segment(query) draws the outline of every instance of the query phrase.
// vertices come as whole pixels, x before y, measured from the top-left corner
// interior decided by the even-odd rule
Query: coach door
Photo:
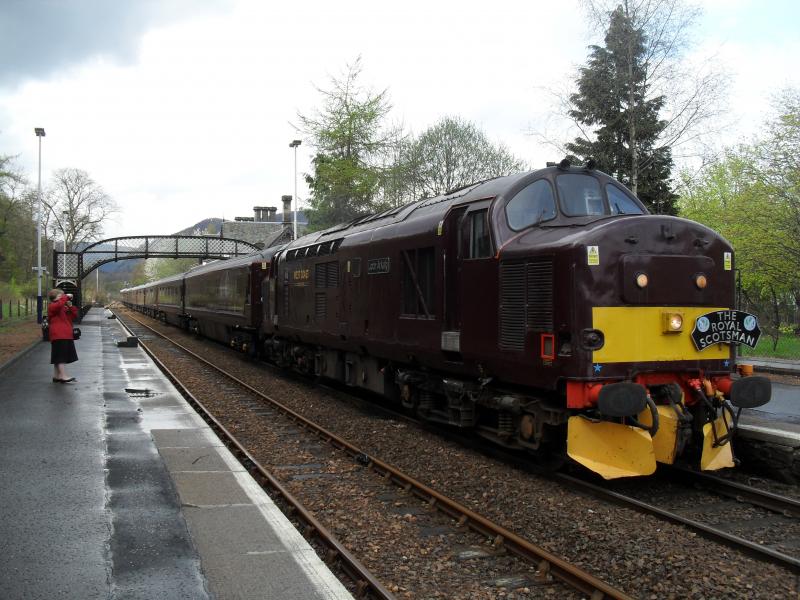
[[[445,218],[442,224],[443,248],[442,256],[444,277],[443,294],[443,327],[441,345],[442,351],[453,352],[460,352],[461,306],[460,282],[461,276],[461,265],[459,250],[462,243],[461,236],[461,222],[467,207],[460,207],[451,210]]]

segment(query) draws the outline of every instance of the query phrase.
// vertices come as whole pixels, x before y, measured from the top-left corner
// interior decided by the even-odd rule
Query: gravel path
[[[645,598],[798,598],[798,577],[785,570],[750,558],[728,548],[706,540],[685,529],[633,511],[603,503],[454,444],[405,422],[374,417],[308,384],[276,374],[274,370],[249,361],[223,347],[194,338],[172,327],[164,331],[262,391],[364,449],[399,467],[425,483],[634,596]],[[341,529],[345,538],[353,522]]]
[[[18,353],[24,350],[34,342],[41,339],[41,329],[34,318],[21,321],[10,321],[6,320],[0,321],[0,365],[11,359]]]

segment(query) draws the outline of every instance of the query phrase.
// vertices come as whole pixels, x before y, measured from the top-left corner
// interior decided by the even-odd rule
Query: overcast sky
[[[254,205],[280,206],[280,195],[293,193],[294,158],[288,142],[303,135],[292,127],[298,112],[309,113],[320,105],[318,91],[359,55],[363,61],[362,83],[376,90],[388,88],[395,118],[417,134],[445,115],[457,115],[477,123],[493,140],[506,143],[515,154],[537,168],[560,157],[530,131],[554,133],[550,89],[563,88],[586,57],[591,38],[577,0],[550,2],[495,0],[490,2],[411,0],[390,4],[368,1],[273,3],[254,0],[1,0],[0,15],[0,155],[13,155],[35,185],[38,147],[33,127],[43,127],[43,181],[58,167],[76,167],[86,170],[118,202],[122,213],[106,227],[106,236],[168,234],[208,217],[250,216]],[[706,0],[695,34],[694,59],[711,56],[731,77],[726,118],[730,126],[712,142],[716,145],[730,144],[755,134],[770,108],[770,97],[783,87],[800,84],[796,62],[800,52],[800,4],[792,1]],[[312,149],[306,142],[298,150],[298,172],[308,172]],[[300,199],[308,193],[300,182]]]

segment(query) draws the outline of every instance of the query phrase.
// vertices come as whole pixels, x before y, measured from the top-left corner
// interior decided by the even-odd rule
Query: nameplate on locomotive
[[[390,257],[384,257],[386,258],[369,259],[368,264],[367,274],[369,275],[389,273],[390,271]]]
[[[717,343],[742,344],[755,348],[761,335],[757,317],[747,312],[735,310],[712,311],[696,318],[691,335],[693,341],[697,349],[701,351]]]

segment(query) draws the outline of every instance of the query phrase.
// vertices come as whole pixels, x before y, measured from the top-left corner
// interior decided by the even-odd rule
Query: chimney
[[[257,206],[253,206],[254,216],[254,220],[257,222],[264,222],[266,219],[266,214],[270,207]]]
[[[290,225],[292,222],[291,208],[292,200],[292,195],[284,195],[281,197],[283,205],[283,225]]]
[[[275,220],[275,216],[277,212],[277,208],[273,206],[269,206],[271,207],[266,207],[267,215],[267,221],[272,222],[276,221]]]

